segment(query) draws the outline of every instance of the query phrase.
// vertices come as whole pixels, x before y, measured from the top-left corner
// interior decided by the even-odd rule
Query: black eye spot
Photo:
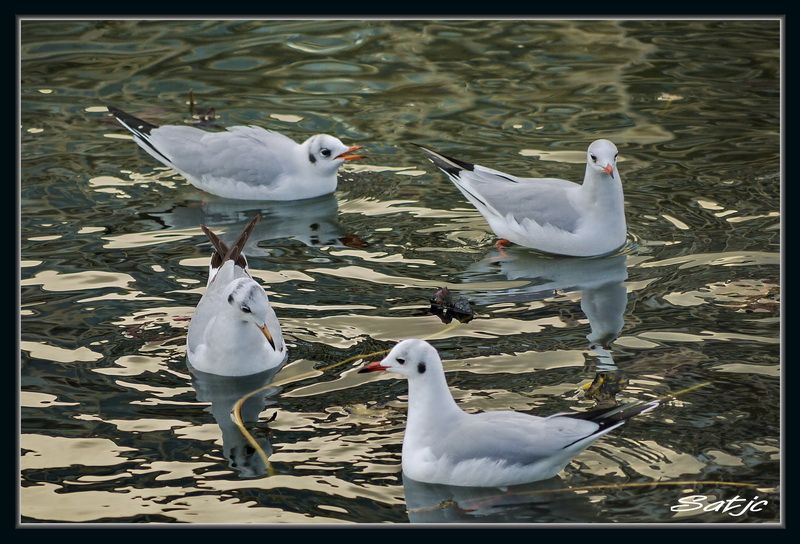
[[[229,304],[233,304],[233,297],[230,293],[227,299],[227,300]]]
[[[309,157],[309,160],[312,164],[316,162],[316,159],[313,154],[309,154],[308,159]]]
[[[421,374],[425,373],[426,369],[426,363],[422,362],[420,362],[417,367],[418,368],[418,372]]]
[[[241,309],[244,313],[251,313],[251,309],[249,307],[245,305],[246,306],[242,306]]]
[[[590,158],[591,158],[593,162],[596,162],[597,161],[597,157],[593,154],[590,154]]]
[[[331,150],[326,148],[322,148],[320,152],[324,157],[329,157],[331,154]]]
[[[405,364],[405,359],[401,358],[396,358],[396,361],[400,364],[402,365]]]

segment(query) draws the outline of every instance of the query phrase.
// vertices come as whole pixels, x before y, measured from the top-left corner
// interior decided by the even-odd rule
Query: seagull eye
[[[251,309],[247,306],[242,306],[241,309],[244,313],[251,313]]]
[[[396,361],[400,364],[402,365],[405,364],[405,359],[401,358],[396,358]]]
[[[331,154],[331,150],[327,148],[323,148],[320,152],[324,157],[329,157]]]
[[[616,161],[618,156],[618,152],[616,155],[615,153],[614,160]]]
[[[597,157],[593,154],[590,154],[590,158],[591,158],[593,162],[596,162],[597,161]]]

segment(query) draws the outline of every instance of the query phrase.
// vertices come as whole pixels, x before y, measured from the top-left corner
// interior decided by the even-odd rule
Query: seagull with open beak
[[[146,152],[161,163],[174,169],[196,187],[206,192],[227,198],[249,200],[297,200],[311,198],[334,192],[337,186],[337,171],[344,163],[365,158],[353,152],[360,150],[361,146],[347,146],[334,136],[323,134],[313,135],[300,144],[280,133],[255,126],[232,126],[221,132],[210,132],[186,125],[154,125],[112,106],[108,106],[109,111],[133,136],[134,141]]]

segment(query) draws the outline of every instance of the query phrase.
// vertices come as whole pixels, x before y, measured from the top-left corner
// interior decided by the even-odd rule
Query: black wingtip
[[[419,144],[414,143],[412,144],[422,149],[433,163],[436,166],[449,175],[458,177],[461,170],[474,171],[475,165],[473,164],[450,157]]]
[[[610,428],[616,427],[625,423],[635,416],[646,413],[656,408],[660,405],[659,400],[647,402],[636,402],[631,404],[599,409],[581,413],[565,415],[565,417],[590,421],[596,423],[598,427],[590,436],[594,436]],[[567,445],[562,449],[566,449],[573,445],[586,439],[588,437],[583,437]]]
[[[106,105],[106,107],[111,114],[122,124],[131,131],[135,133],[140,133],[148,136],[152,130],[158,128],[158,125],[153,124],[136,117],[114,106]]]
[[[637,415],[651,411],[661,404],[658,400],[646,402],[636,402],[626,405],[603,408],[569,415],[571,418],[588,420],[599,424],[601,429],[612,425],[621,421],[626,421]]]
[[[243,251],[245,243],[251,234],[256,224],[260,221],[261,216],[258,212],[245,227],[236,240],[230,247],[226,244],[214,233],[205,225],[201,224],[200,228],[211,242],[215,250],[211,258],[211,265],[213,269],[220,268],[227,260],[232,260],[243,269],[247,269],[247,261]]]
[[[225,243],[205,225],[201,225],[201,229],[211,242],[214,249],[211,259],[211,265],[212,269],[218,269],[223,263],[223,256],[227,254],[229,249]]]
[[[246,261],[243,254],[244,247],[255,226],[261,220],[261,214],[257,213],[248,223],[224,256],[222,260],[223,263],[229,259],[234,260],[237,264],[243,268],[246,267]]]

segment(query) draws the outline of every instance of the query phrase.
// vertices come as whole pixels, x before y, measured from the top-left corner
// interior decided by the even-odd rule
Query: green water
[[[248,21],[25,21],[21,22],[21,521],[29,522],[373,523],[444,522],[672,522],[745,523],[780,521],[780,62],[778,21],[510,21]],[[399,466],[408,389],[399,378],[356,373],[361,361],[335,365],[346,358],[386,349],[406,337],[429,337],[444,359],[451,392],[464,410],[526,409],[541,415],[663,396],[706,383],[604,437],[570,463],[557,478],[504,492],[422,484],[403,479]],[[201,192],[142,152],[103,108],[109,103],[157,124],[188,123],[190,90],[200,112],[214,108],[220,125],[258,124],[300,140],[321,131],[364,146],[369,158],[340,170],[338,191],[329,197],[280,205],[225,200]],[[600,259],[550,259],[516,247],[499,259],[494,236],[481,216],[411,142],[512,174],[582,179],[586,146],[601,136],[617,143],[630,241],[618,255]],[[185,337],[189,319],[204,289],[210,248],[198,226],[204,222],[225,238],[235,235],[257,210],[264,216],[246,249],[251,267],[273,302],[290,349],[290,362],[275,375],[228,382],[192,377],[185,364]],[[769,505],[739,517],[712,511],[678,515],[669,508],[688,495],[706,495],[712,501],[759,496]],[[445,324],[428,312],[428,298],[442,285],[471,300],[477,317],[470,322]],[[271,472],[228,419],[230,405],[249,390],[273,382],[281,384],[245,405],[247,424],[269,457]]]

